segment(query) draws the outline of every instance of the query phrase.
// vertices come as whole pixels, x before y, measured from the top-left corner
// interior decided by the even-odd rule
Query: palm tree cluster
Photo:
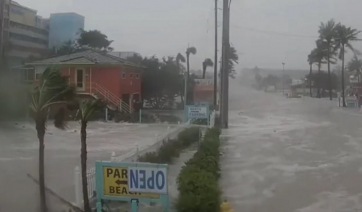
[[[331,64],[336,64],[338,59],[342,61],[342,72],[341,77],[343,105],[345,108],[345,96],[344,92],[345,88],[344,82],[345,60],[345,54],[347,49],[351,50],[355,56],[354,60],[349,64],[349,69],[352,71],[356,71],[359,75],[361,67],[362,62],[356,56],[360,53],[352,46],[352,42],[361,40],[358,37],[360,31],[336,22],[332,19],[325,23],[321,23],[319,27],[319,37],[316,43],[316,48],[312,50],[308,57],[308,62],[310,66],[310,74],[311,76],[314,63],[317,67],[320,74],[322,64],[327,64],[328,70],[328,82],[329,97],[332,101],[332,92],[331,73],[330,68]],[[318,89],[317,93],[317,97],[320,98],[321,96],[319,83],[321,79],[317,79],[316,85]],[[310,80],[310,94],[312,97],[312,83]]]
[[[81,127],[80,135],[81,139],[81,168],[84,203],[84,212],[92,212],[89,204],[86,173],[87,149],[86,141],[87,135],[86,130],[88,121],[93,112],[103,106],[99,100],[90,100],[76,101],[74,88],[69,85],[67,77],[62,76],[59,70],[52,68],[47,68],[41,76],[40,81],[32,88],[30,107],[33,119],[34,119],[39,143],[39,168],[38,166],[39,176],[40,204],[40,212],[46,212],[47,210],[45,188],[45,173],[44,160],[45,142],[44,138],[46,131],[46,125],[48,117],[50,111],[55,110],[56,112],[54,118],[55,119],[54,124],[57,128],[64,129],[66,128],[66,115],[65,110],[66,108],[71,110],[78,109],[77,116],[80,121]]]

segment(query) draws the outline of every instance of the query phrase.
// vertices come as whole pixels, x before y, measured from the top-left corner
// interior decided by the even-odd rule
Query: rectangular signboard
[[[142,163],[138,162],[134,163],[124,162],[118,162],[96,161],[96,204],[97,212],[102,212],[102,200],[123,201],[131,202],[132,211],[138,211],[138,203],[143,203],[148,204],[157,203],[162,205],[164,209],[163,211],[168,212],[170,204],[167,187],[167,171],[168,165],[164,164],[160,164]]]
[[[103,183],[104,195],[111,196],[121,196],[126,197],[139,198],[141,197],[146,198],[159,199],[160,195],[159,194],[151,193],[131,192],[129,189],[128,183],[129,177],[128,167],[110,167],[104,166],[103,169]]]
[[[128,185],[129,191],[134,192],[141,192],[159,194],[166,194],[167,192],[167,168],[163,167],[157,168],[159,167],[129,167],[128,170],[129,176],[128,181]]]
[[[190,106],[192,107],[188,107],[188,112],[187,110],[188,114],[187,113],[188,117],[189,118],[195,119],[200,118],[208,118],[208,112],[207,107],[203,106]]]

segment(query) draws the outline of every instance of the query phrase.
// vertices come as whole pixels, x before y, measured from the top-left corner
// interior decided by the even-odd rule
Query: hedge
[[[178,212],[220,212],[220,200],[221,192],[218,183],[220,169],[219,164],[220,130],[216,129],[209,129],[200,145],[199,149],[191,159],[185,164],[180,173],[177,180],[179,195],[175,207]]]
[[[138,161],[140,162],[159,163],[168,164],[172,162],[172,161],[175,157],[179,157],[180,152],[190,146],[190,145],[199,141],[199,128],[194,127],[192,128],[188,128],[179,133],[176,139],[172,139],[165,142],[162,145],[157,151],[147,153],[143,155],[138,157]]]

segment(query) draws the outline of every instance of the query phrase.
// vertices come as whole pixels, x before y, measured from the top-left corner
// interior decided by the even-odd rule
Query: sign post
[[[209,104],[207,103],[198,103],[200,104],[192,105],[187,105],[185,108],[184,112],[185,122],[189,121],[191,119],[207,119],[207,125],[210,125],[210,117]]]
[[[96,193],[97,191],[96,202],[97,212],[102,212],[102,200],[126,201],[131,203],[132,208],[132,212],[138,211],[138,203],[158,203],[163,205],[165,212],[169,212],[169,202],[167,180],[168,166],[164,164],[138,163],[124,163],[104,162],[96,161]]]

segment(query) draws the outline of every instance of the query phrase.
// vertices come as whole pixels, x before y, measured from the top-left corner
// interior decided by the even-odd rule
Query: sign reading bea
[[[128,186],[130,191],[135,192],[143,192],[161,194],[166,194],[167,192],[167,169],[165,168],[160,168],[154,167],[150,168],[146,167],[129,167],[128,170],[129,175]]]
[[[97,212],[102,212],[102,200],[123,201],[131,202],[132,211],[138,211],[138,203],[152,204],[153,203],[162,205],[165,212],[169,212],[170,204],[167,186],[167,173],[168,165],[164,164],[157,164],[134,162],[120,162],[96,161],[96,199],[96,204]]]
[[[205,106],[191,106],[189,107],[188,108],[188,118],[197,119],[201,118],[205,119],[208,118],[208,108]]]
[[[105,167],[107,166],[103,167],[104,185],[104,195],[111,196],[115,196],[134,197],[132,198],[140,197],[157,199],[161,197],[157,194],[151,193],[137,192],[133,192],[129,190],[128,181],[129,178],[128,173],[128,168],[126,167]]]

